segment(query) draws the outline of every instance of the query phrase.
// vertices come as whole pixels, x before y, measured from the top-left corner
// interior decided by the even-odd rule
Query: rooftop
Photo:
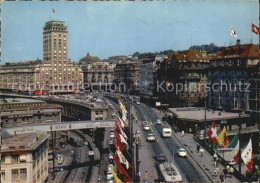
[[[175,116],[179,119],[187,121],[202,122],[204,122],[205,109],[203,108],[190,107],[186,108],[169,108],[168,110]],[[215,111],[211,109],[208,109],[206,112],[206,119],[207,121],[224,120],[231,119],[235,119],[239,118],[239,114],[237,113],[225,112],[219,111]],[[250,115],[246,114],[241,114],[241,117],[244,118],[250,117]]]
[[[213,60],[224,58],[259,58],[259,46],[257,45],[251,44],[247,44],[249,45],[239,45],[226,47],[222,47],[220,51],[217,52],[216,57],[213,58]]]
[[[1,100],[0,101],[0,105],[3,104],[26,104],[24,103],[28,104],[41,103],[43,104],[47,102],[44,101],[35,99],[21,98],[5,98]]]
[[[34,150],[44,142],[49,136],[47,133],[32,133],[28,134],[23,134],[13,135],[7,136],[2,138],[2,141],[1,152],[6,152],[19,151],[23,150],[24,151],[30,151]]]
[[[188,62],[203,61],[207,61],[209,60],[207,56],[205,56],[198,50],[184,50],[186,51],[182,51],[177,53],[173,53],[169,55],[169,59],[175,58],[177,61],[181,62],[190,61]],[[172,60],[167,60],[170,61]]]

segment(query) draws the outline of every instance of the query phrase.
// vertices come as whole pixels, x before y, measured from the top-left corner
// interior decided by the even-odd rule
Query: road
[[[74,148],[71,153],[72,155],[72,162],[67,173],[62,181],[63,182],[69,183],[78,182],[85,182],[85,181],[89,167],[88,168],[87,163],[89,160],[87,153],[89,150],[89,148],[90,147],[82,145],[84,146]],[[73,136],[79,139],[81,139],[83,138],[79,135],[71,131],[70,136]]]
[[[148,133],[154,133],[156,137],[157,141],[152,143],[148,143],[147,148],[140,150],[140,157],[143,153],[149,156],[154,157],[156,152],[160,151],[164,152],[167,161],[175,163],[179,169],[185,182],[207,182],[208,180],[204,174],[192,159],[187,154],[187,158],[178,157],[176,153],[178,148],[181,146],[176,139],[172,137],[170,138],[162,138],[161,133],[162,129],[167,126],[165,124],[159,125],[155,124],[156,120],[160,118],[154,113],[152,108],[143,104],[139,105],[132,103],[134,107],[137,112],[137,117],[140,125],[135,125],[137,130],[140,130],[145,139]],[[148,164],[149,167],[154,167],[151,173],[155,175],[152,176],[156,179],[159,174],[158,169],[158,163],[154,158],[153,163],[149,162],[143,162]],[[149,132],[143,131],[143,126],[146,124],[150,125],[151,131]],[[142,162],[139,168],[142,169]],[[158,172],[154,173],[154,168]],[[149,159],[152,160],[152,158]]]

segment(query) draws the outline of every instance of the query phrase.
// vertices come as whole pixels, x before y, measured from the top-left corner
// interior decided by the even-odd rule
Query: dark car
[[[156,155],[156,159],[159,161],[165,161],[165,154],[162,152],[157,152]]]

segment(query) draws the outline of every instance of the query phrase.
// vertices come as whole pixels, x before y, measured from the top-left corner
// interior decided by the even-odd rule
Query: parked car
[[[182,157],[186,157],[187,156],[187,152],[186,151],[184,148],[179,148],[177,151],[178,156]]]
[[[161,125],[162,123],[163,122],[159,119],[157,119],[156,124]]]
[[[147,139],[147,141],[155,141],[156,139],[154,134],[148,134]]]
[[[150,130],[150,126],[148,125],[144,125],[143,130],[145,131],[149,131]]]
[[[111,139],[115,138],[114,132],[110,132],[110,137]]]
[[[94,156],[94,151],[89,151],[88,154],[88,156]]]

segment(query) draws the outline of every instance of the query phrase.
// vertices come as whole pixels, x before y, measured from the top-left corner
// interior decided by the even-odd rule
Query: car
[[[156,155],[156,160],[161,161],[165,161],[165,154],[162,152],[157,152]]]
[[[111,179],[107,179],[106,183],[114,183],[113,178],[109,178]]]
[[[111,139],[115,138],[114,132],[110,132],[110,137]]]
[[[107,179],[113,179],[113,175],[112,171],[110,167],[108,167],[107,175]]]
[[[231,165],[236,165],[238,163],[233,159],[231,160],[230,160],[227,162]]]
[[[155,141],[156,139],[154,134],[148,134],[147,139],[147,141]]]
[[[144,125],[143,130],[145,131],[149,131],[150,130],[150,126],[148,125]]]
[[[111,140],[109,140],[109,145],[112,145],[113,143],[113,141]]]
[[[94,151],[89,151],[88,154],[88,156],[94,156]]]
[[[157,119],[156,124],[161,125],[162,123],[163,122],[159,119]]]
[[[186,157],[187,156],[187,152],[186,151],[184,148],[179,148],[177,151],[178,156],[182,157]]]

